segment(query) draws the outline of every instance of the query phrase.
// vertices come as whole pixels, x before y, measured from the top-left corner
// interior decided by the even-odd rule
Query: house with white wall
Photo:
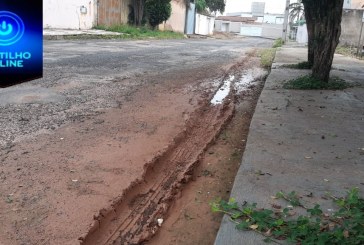
[[[126,24],[128,20],[129,9],[128,5],[131,4],[131,0],[43,0],[43,28],[75,29],[90,29],[93,27],[98,25],[109,26],[120,24]]]
[[[97,0],[43,0],[43,28],[54,28],[77,29],[89,29],[93,27],[95,23],[96,19],[97,4]]]
[[[242,25],[251,23],[250,24],[254,23],[257,19],[257,18],[250,17],[230,16],[220,16],[215,19],[215,28],[214,30],[218,32],[223,32],[240,33]]]
[[[213,16],[209,16],[196,13],[195,8],[195,4],[191,2],[192,3],[186,4],[185,0],[172,0],[171,2],[172,10],[171,15],[168,20],[158,26],[160,30],[166,30],[188,34],[209,35],[213,35],[214,23],[215,18]]]

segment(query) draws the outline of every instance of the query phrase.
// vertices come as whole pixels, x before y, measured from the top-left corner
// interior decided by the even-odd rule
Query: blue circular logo
[[[13,44],[19,41],[22,37],[24,33],[25,28],[22,19],[17,15],[11,12],[7,11],[0,11],[0,46],[8,46]]]

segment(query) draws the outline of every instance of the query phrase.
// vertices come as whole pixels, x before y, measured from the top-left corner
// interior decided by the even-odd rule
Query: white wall
[[[273,24],[269,24],[263,23],[265,24],[257,25],[256,24],[252,25],[246,24],[242,24],[240,35],[249,36],[259,36],[269,38],[274,38],[274,39],[278,38],[282,36],[283,26],[284,25]]]
[[[305,24],[306,25],[298,26],[296,38],[296,41],[299,43],[307,43],[308,41],[307,25]]]
[[[230,25],[229,32],[238,33],[240,32],[241,24],[241,22],[230,22]]]
[[[352,5],[352,1],[350,0],[344,0],[344,3],[343,8],[346,9],[350,9]]]
[[[96,21],[96,16],[97,6],[96,4],[97,0],[43,0],[43,28],[54,28],[77,29],[91,29]],[[80,7],[84,5],[87,9],[87,13],[85,14],[80,13]]]
[[[205,35],[212,35],[213,33],[214,24],[215,18],[199,14],[196,14],[195,31],[196,34]]]
[[[262,36],[262,27],[260,26],[246,25],[242,25],[241,28],[240,35],[247,36]]]

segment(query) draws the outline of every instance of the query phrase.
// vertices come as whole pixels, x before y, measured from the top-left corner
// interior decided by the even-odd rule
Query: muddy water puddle
[[[216,100],[216,94],[226,94],[226,91],[234,92],[238,98],[235,103],[235,114],[217,138],[213,145],[207,148],[199,163],[193,171],[192,180],[184,186],[181,194],[176,198],[167,214],[161,227],[153,238],[146,245],[193,245],[197,244],[204,245],[208,245],[213,244],[221,221],[222,215],[212,213],[209,203],[218,198],[227,199],[230,195],[230,191],[232,187],[236,173],[239,168],[248,135],[250,122],[254,112],[256,103],[259,97],[264,82],[258,79],[263,75],[253,70],[245,70],[240,74],[225,80],[211,101],[222,103],[231,96],[220,97]],[[216,104],[213,108],[220,105]]]
[[[229,95],[231,88],[231,84],[235,78],[235,76],[234,75],[230,75],[228,79],[226,79],[218,90],[213,97],[210,102],[213,106],[214,105],[222,104],[225,98]]]

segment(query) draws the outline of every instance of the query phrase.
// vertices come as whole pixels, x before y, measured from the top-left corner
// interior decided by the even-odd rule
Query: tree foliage
[[[206,2],[207,7],[208,7],[211,12],[215,12],[220,11],[218,12],[223,13],[225,10],[225,0],[205,0]]]
[[[171,5],[170,0],[147,0],[146,5],[146,12],[149,22],[150,25],[154,28],[160,24],[165,21],[170,17],[172,9]]]
[[[204,12],[206,10],[207,6],[206,1],[204,0],[196,0],[195,3],[197,12],[200,13]]]
[[[290,13],[289,11],[290,22],[293,23],[297,20],[297,23],[303,16],[304,18],[304,8],[302,2],[302,0],[297,1],[299,2],[292,3],[289,5]]]

